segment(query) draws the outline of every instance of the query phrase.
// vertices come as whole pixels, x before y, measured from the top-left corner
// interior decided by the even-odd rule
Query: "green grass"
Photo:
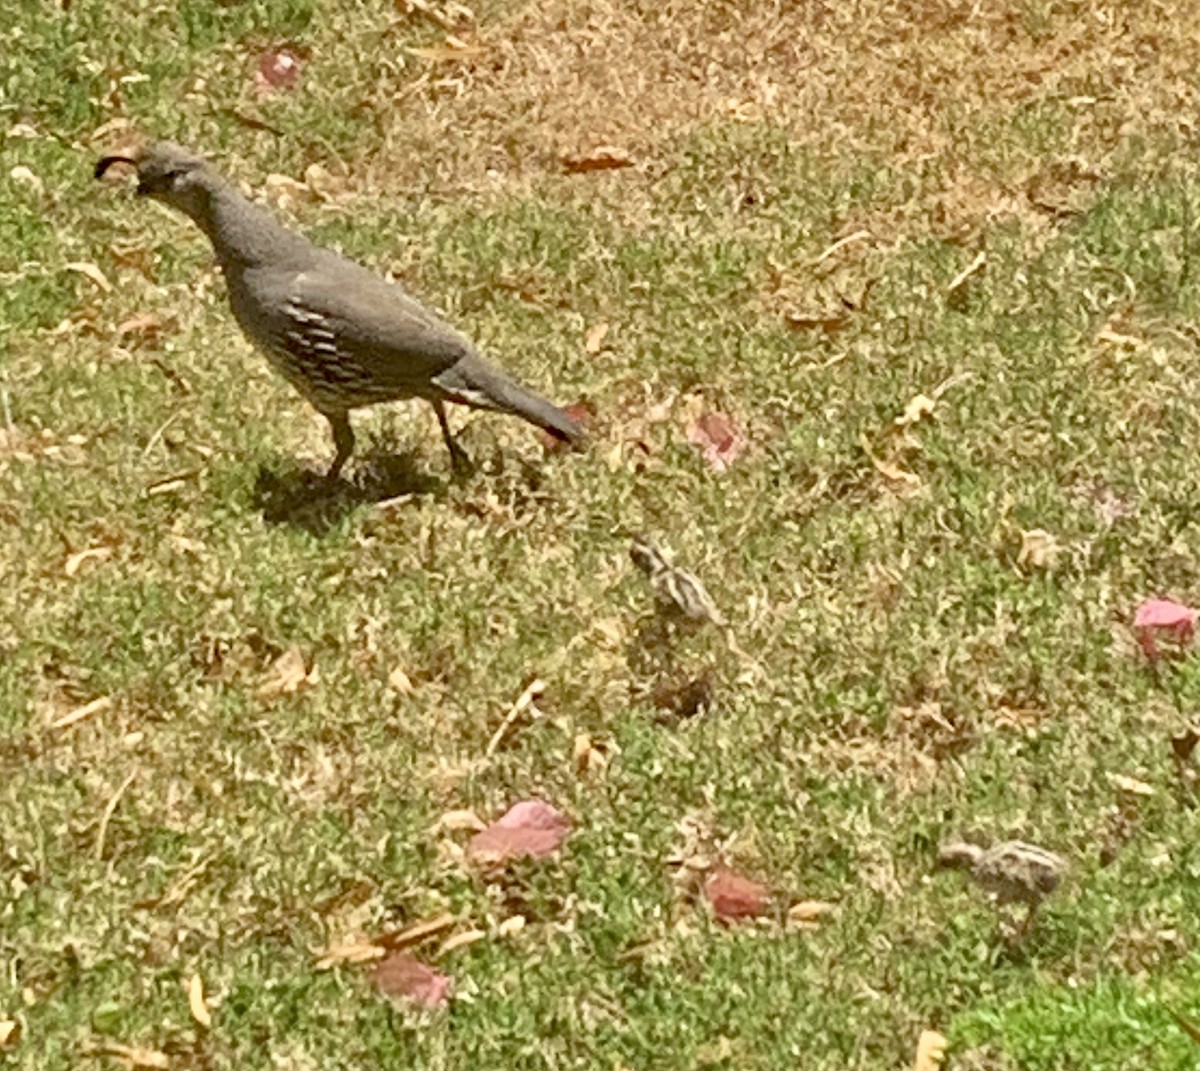
[[[932,158],[891,153],[887,114],[848,119],[858,140],[813,142],[783,116],[745,124],[714,112],[651,132],[630,126],[646,166],[608,174],[564,176],[549,149],[553,114],[513,116],[512,143],[496,144],[492,125],[523,66],[424,69],[404,46],[439,43],[430,25],[350,2],[131,5],[114,32],[111,5],[79,0],[67,9],[16,5],[0,21],[12,48],[0,67],[0,386],[13,424],[0,427],[0,1013],[25,1028],[0,1065],[40,1071],[74,1068],[101,1038],[163,1050],[178,1068],[905,1068],[925,1027],[947,1034],[954,1068],[1192,1068],[1198,1052],[1167,1009],[1200,1021],[1200,869],[1191,771],[1177,768],[1169,740],[1193,720],[1200,680],[1194,655],[1147,667],[1127,627],[1139,600],[1159,593],[1195,603],[1200,441],[1195,223],[1200,183],[1179,136],[1154,112],[1114,142],[1102,100],[1084,122],[1052,85],[931,115],[934,133],[963,135]],[[119,116],[206,149],[253,186],[319,162],[343,181],[346,200],[298,204],[296,226],[412,283],[520,377],[564,403],[584,397],[598,413],[590,451],[548,457],[528,429],[497,417],[452,414],[479,473],[453,483],[432,414],[416,404],[358,414],[357,492],[320,497],[303,475],[330,458],[327,430],[237,335],[203,241],[185,220],[90,181],[95,128]],[[316,952],[357,925],[370,934],[442,911],[484,931],[519,913],[528,924],[441,957],[457,991],[449,1011],[425,1017],[384,1003],[360,969],[315,970]],[[1027,838],[1070,856],[1073,871],[1022,948],[1008,948],[980,891],[933,869],[939,841],[967,832]],[[562,856],[490,883],[458,861],[438,818],[466,807],[487,818],[531,795],[555,802],[576,824]],[[752,661],[744,665],[706,632],[679,638],[672,663],[645,646],[652,596],[626,556],[631,533],[649,532],[703,579]],[[839,911],[811,931],[770,923],[723,929],[681,890],[678,856],[721,855],[788,898],[836,901]],[[699,405],[727,412],[746,433],[746,452],[724,475],[710,472],[684,434]],[[1022,182],[1078,152],[1100,176],[1066,183],[1075,214],[1055,220],[1024,199]],[[306,56],[298,91],[258,101],[250,85],[257,53],[281,42]],[[716,684],[713,710],[678,725],[655,709],[655,690],[708,671]],[[268,701],[258,694],[275,658],[294,644],[320,669],[318,684]],[[1008,30],[1023,49],[1077,29],[1070,5],[1037,4]],[[534,676],[547,682],[539,719],[518,725],[490,760],[484,750],[510,705]],[[788,329],[784,312],[836,309],[872,281],[868,302],[836,334]],[[483,38],[517,49],[530,9],[508,3],[478,10]],[[1019,563],[1023,530],[1050,530],[1062,551],[1046,569]],[[933,417],[902,433],[892,423],[913,396],[945,385]],[[198,972],[214,1007],[211,1031],[193,1023],[183,985]],[[577,774],[571,746],[585,731],[609,758],[603,773]],[[49,727],[54,717],[104,695],[113,705],[69,730]],[[150,311],[165,321],[160,338],[119,335],[116,325]],[[953,302],[945,289],[981,249],[988,264]],[[872,454],[920,478],[911,492],[876,471]],[[875,236],[813,265],[835,240],[864,227]],[[1153,796],[1122,799],[1110,775],[1145,780]],[[115,285],[108,294],[67,264],[94,262]],[[603,353],[584,350],[588,327],[611,324]],[[67,576],[67,558],[93,546],[107,551]],[[243,127],[233,112],[257,114],[283,135]],[[20,165],[42,180],[41,192],[5,177]],[[1008,199],[998,211],[971,201],[979,189]],[[402,695],[387,680],[399,666],[416,686]]]

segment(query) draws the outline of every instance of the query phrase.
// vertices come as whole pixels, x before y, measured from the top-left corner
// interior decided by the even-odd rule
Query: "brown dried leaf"
[[[471,945],[487,938],[487,932],[479,929],[471,929],[448,937],[437,949],[436,957],[440,958],[457,949]]]
[[[1022,542],[1017,561],[1018,565],[1041,569],[1052,568],[1059,556],[1062,548],[1053,534],[1040,528],[1021,532]]]
[[[506,938],[514,936],[524,930],[527,919],[522,915],[514,915],[505,919],[496,926],[496,936]]]
[[[795,310],[790,310],[784,313],[784,321],[789,328],[798,331],[819,329],[830,335],[835,334],[849,325],[850,321],[849,311],[844,311],[831,313],[817,312],[803,312]]]
[[[456,924],[457,917],[447,912],[421,920],[402,929],[385,934],[376,939],[377,943],[387,951],[393,952],[418,945],[442,933]]]
[[[947,1039],[937,1031],[931,1030],[924,1030],[919,1037],[916,1055],[914,1063],[914,1071],[938,1071],[945,1057]]]
[[[59,730],[69,727],[97,714],[105,712],[113,707],[113,700],[111,696],[103,696],[76,708],[57,718],[50,723],[49,728],[53,730]]]
[[[258,697],[265,700],[296,692],[302,687],[316,684],[319,680],[319,672],[315,666],[308,665],[303,654],[297,645],[293,645],[274,662],[268,678],[258,689]]]
[[[607,758],[603,752],[594,747],[590,735],[585,732],[580,732],[574,736],[572,755],[573,761],[576,771],[581,775],[587,775],[602,771],[607,764]]]
[[[788,909],[787,915],[788,921],[804,928],[813,928],[827,916],[837,911],[837,905],[833,903],[813,900],[806,900],[792,904]]]
[[[439,47],[410,47],[406,49],[409,54],[421,59],[432,62],[456,62],[476,58],[486,54],[487,49],[479,46],[457,45],[448,45]]]
[[[13,1047],[19,1042],[22,1032],[22,1025],[18,1020],[6,1019],[0,1019],[0,1051]]]
[[[71,555],[65,561],[64,570],[66,577],[74,577],[85,562],[89,560],[103,561],[112,556],[113,550],[110,546],[89,548]]]
[[[688,441],[699,448],[711,468],[718,472],[725,471],[742,453],[744,444],[738,431],[729,419],[719,412],[703,412],[687,431]]]
[[[561,846],[570,829],[570,820],[554,807],[540,800],[525,800],[515,804],[497,821],[472,837],[467,847],[467,858],[473,863],[486,867],[501,866],[521,857],[543,858],[552,854]]]
[[[407,952],[398,952],[388,956],[377,965],[372,974],[374,982],[387,997],[394,1000],[403,1000],[428,1008],[440,1008],[448,1003],[452,983],[450,978],[433,970]]]
[[[860,436],[860,444],[878,472],[887,479],[915,490],[921,485],[920,477],[913,473],[903,469],[899,465],[883,459],[875,454],[865,434]]]
[[[109,1056],[128,1071],[169,1071],[170,1061],[165,1053],[141,1047],[128,1046],[114,1041],[106,1040],[90,1050],[100,1055]]]
[[[704,884],[704,894],[718,920],[725,923],[763,915],[768,909],[770,897],[767,887],[748,878],[723,864],[718,864]]]
[[[324,971],[341,964],[359,964],[382,958],[388,952],[385,948],[364,937],[353,937],[333,944],[321,952],[315,963],[315,970]]]
[[[388,683],[390,687],[400,695],[410,695],[416,690],[410,678],[402,666],[396,666],[388,675]]]
[[[280,91],[290,91],[298,85],[301,72],[301,61],[299,56],[289,48],[269,49],[260,55],[253,78],[254,87],[259,97],[265,97]]]
[[[588,151],[563,157],[562,163],[567,173],[584,173],[596,171],[618,169],[632,166],[634,161],[627,151],[619,147],[608,145],[599,145]]]
[[[1147,798],[1152,797],[1155,793],[1154,787],[1146,782],[1130,776],[1118,773],[1108,773],[1108,780],[1118,792],[1130,796]]]
[[[603,321],[595,324],[588,331],[585,338],[585,352],[594,355],[599,354],[603,349],[605,340],[610,328],[608,323]]]
[[[154,313],[148,312],[134,314],[116,326],[116,334],[122,338],[133,336],[141,340],[150,341],[156,340],[162,335],[165,325],[163,319]]]
[[[1171,738],[1172,751],[1179,762],[1187,762],[1190,758],[1200,740],[1200,732],[1193,728],[1188,728],[1182,733]]]
[[[104,293],[112,292],[112,285],[100,268],[95,263],[78,261],[65,264],[66,269],[82,274],[95,284]]]
[[[205,998],[202,980],[200,974],[194,973],[191,978],[187,987],[189,1008],[193,1017],[200,1026],[206,1029],[210,1029],[212,1025],[212,1019]]]
[[[904,428],[920,422],[924,417],[933,417],[937,400],[919,392],[907,404],[902,414],[894,420],[894,426]]]

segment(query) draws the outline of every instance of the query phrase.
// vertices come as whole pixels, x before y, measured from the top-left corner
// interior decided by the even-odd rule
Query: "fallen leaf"
[[[864,433],[860,437],[860,444],[878,472],[889,480],[906,486],[912,489],[916,489],[922,484],[919,476],[877,456],[872,449],[870,443]]]
[[[84,275],[105,293],[110,293],[113,289],[111,284],[105,275],[95,263],[78,261],[80,262],[70,262],[65,265],[67,269]]]
[[[1021,532],[1022,541],[1017,561],[1019,565],[1040,569],[1052,568],[1061,552],[1061,547],[1053,533],[1040,529],[1033,529]]]
[[[427,1008],[443,1007],[450,1000],[451,980],[448,976],[438,973],[406,952],[398,952],[388,956],[378,964],[372,973],[373,980],[384,995],[393,1000],[405,1000]]]
[[[923,1030],[919,1037],[914,1066],[914,1071],[937,1071],[944,1061],[947,1039],[937,1031],[931,1030]]]
[[[44,183],[31,169],[23,165],[17,165],[10,170],[10,178],[14,184],[23,186],[37,194],[42,194],[44,190]]]
[[[471,945],[487,938],[487,932],[479,929],[471,929],[448,937],[438,948],[436,955],[439,959],[457,949]]]
[[[284,211],[292,211],[298,202],[308,201],[313,193],[306,184],[283,174],[271,173],[263,180],[263,196],[272,207]]]
[[[124,338],[130,336],[135,336],[140,339],[150,341],[159,338],[163,332],[164,324],[162,318],[152,312],[142,312],[134,315],[121,322],[115,329],[118,337]]]
[[[200,1026],[206,1029],[210,1029],[212,1025],[212,1019],[205,998],[202,980],[200,974],[194,973],[191,978],[187,987],[189,1008],[193,1017]]]
[[[14,1046],[19,1042],[22,1032],[22,1026],[18,1020],[6,1019],[0,1019],[0,1051]]]
[[[354,937],[334,943],[320,953],[314,966],[317,971],[324,971],[341,964],[358,964],[380,959],[387,954],[387,949],[364,937]]]
[[[487,50],[479,46],[455,45],[429,47],[410,47],[405,50],[412,56],[432,62],[455,62],[475,58],[486,54]]]
[[[389,685],[393,690],[402,695],[407,695],[412,694],[415,690],[413,683],[407,674],[401,666],[396,666],[389,674],[387,679]]]
[[[1172,751],[1179,762],[1187,762],[1190,758],[1200,740],[1200,732],[1193,728],[1188,728],[1182,733],[1171,738]]]
[[[621,148],[609,145],[600,145],[588,151],[563,157],[562,163],[567,173],[583,173],[624,168],[633,165],[633,160],[629,153]]]
[[[723,414],[711,411],[702,413],[696,421],[687,430],[688,441],[699,448],[711,468],[718,472],[726,471],[743,451],[744,445],[736,428]]]
[[[795,310],[790,310],[784,313],[784,321],[789,328],[799,331],[804,330],[819,329],[830,335],[835,334],[849,325],[850,317],[848,311],[832,312],[803,312]]]
[[[789,923],[793,923],[805,928],[814,928],[824,917],[837,912],[837,905],[833,903],[813,900],[807,900],[792,904],[788,909],[787,916]]]
[[[1182,604],[1170,600],[1158,599],[1147,599],[1136,609],[1133,626],[1138,633],[1139,642],[1148,659],[1155,662],[1160,656],[1156,641],[1158,632],[1166,632],[1181,644],[1188,642],[1194,633],[1198,611]]]
[[[514,936],[522,931],[526,925],[526,918],[522,915],[514,915],[505,919],[497,925],[496,930],[497,936],[505,938]]]
[[[936,400],[920,392],[908,402],[904,410],[894,421],[895,426],[902,428],[910,426],[919,422],[926,417],[931,417],[935,411]]]
[[[573,743],[572,753],[573,763],[578,774],[586,775],[603,770],[607,763],[607,759],[603,752],[594,747],[590,735],[584,731],[575,735]]]
[[[141,1047],[128,1046],[114,1041],[106,1040],[90,1049],[94,1053],[111,1057],[128,1071],[169,1071],[170,1061],[165,1053]]]
[[[281,695],[294,693],[303,686],[316,684],[319,680],[319,672],[315,666],[309,667],[299,646],[293,645],[273,663],[268,679],[258,689],[259,699],[271,699]]]
[[[113,699],[109,696],[102,696],[70,711],[51,722],[49,728],[53,730],[59,730],[69,727],[97,714],[105,712],[113,707]]]
[[[570,829],[570,820],[554,807],[540,800],[525,800],[515,804],[498,820],[471,838],[467,846],[467,858],[476,864],[488,867],[503,865],[521,857],[543,858],[552,854],[561,846]]]
[[[767,911],[769,904],[769,891],[765,886],[746,877],[723,864],[718,864],[706,881],[703,888],[704,894],[718,920],[726,923],[741,919],[761,916]]]
[[[89,560],[104,560],[112,556],[113,551],[111,547],[93,547],[70,555],[65,562],[64,569],[66,577],[74,577],[84,563]]]
[[[592,326],[588,331],[585,338],[585,352],[594,355],[599,354],[603,348],[606,337],[609,332],[609,324],[605,322],[599,322]]]
[[[253,80],[256,91],[260,97],[266,97],[280,91],[287,91],[295,88],[299,81],[301,70],[301,62],[299,56],[288,48],[270,49],[261,54],[258,60]]]
[[[446,912],[439,915],[420,920],[402,929],[380,936],[377,941],[386,951],[393,952],[418,945],[454,926],[457,922],[456,915]]]
[[[1125,775],[1111,772],[1108,776],[1109,783],[1120,792],[1130,796],[1150,797],[1156,794],[1153,786],[1144,781]]]

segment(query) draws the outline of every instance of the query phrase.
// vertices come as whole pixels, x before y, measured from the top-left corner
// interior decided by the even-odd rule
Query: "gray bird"
[[[466,459],[450,432],[444,404],[449,402],[516,415],[574,446],[583,443],[583,430],[561,409],[512,380],[484,360],[468,340],[402,289],[363,267],[286,229],[272,214],[246,200],[209,162],[177,144],[158,140],[129,155],[108,155],[97,162],[94,177],[101,178],[114,163],[127,163],[137,168],[137,193],[152,197],[187,214],[209,238],[226,281],[232,312],[247,337],[330,423],[337,452],[327,476],[336,479],[355,446],[349,411],[365,405],[422,397],[433,405],[454,467]]]

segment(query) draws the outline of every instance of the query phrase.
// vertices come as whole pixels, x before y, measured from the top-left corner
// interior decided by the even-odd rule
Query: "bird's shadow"
[[[296,528],[318,537],[325,535],[348,515],[361,508],[408,496],[424,496],[443,491],[447,483],[419,471],[411,454],[373,452],[364,455],[354,463],[350,474],[331,479],[290,459],[259,466],[252,492],[252,502],[266,523]]]

